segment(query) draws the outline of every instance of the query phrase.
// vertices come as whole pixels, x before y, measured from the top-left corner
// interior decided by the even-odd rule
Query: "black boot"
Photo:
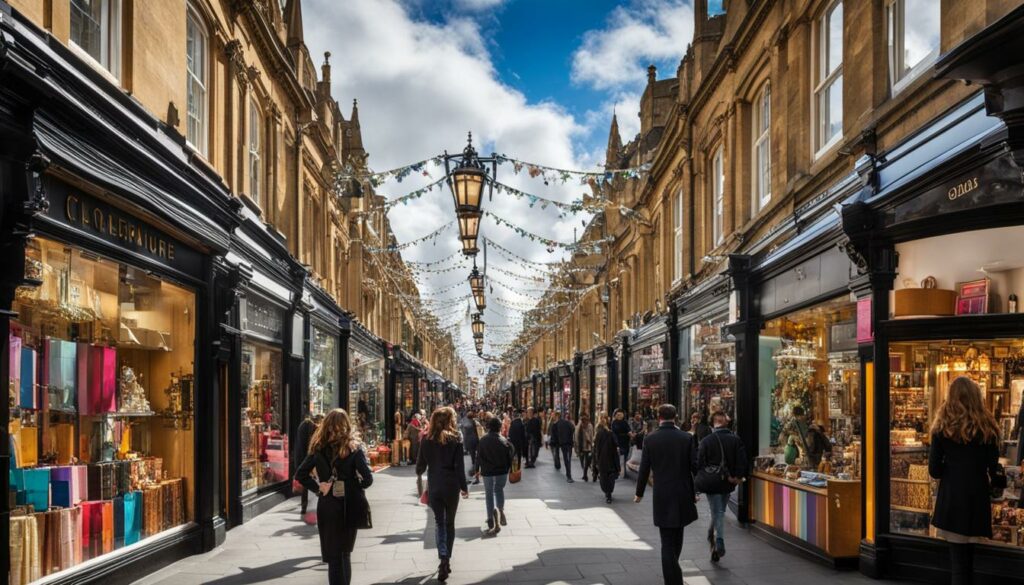
[[[438,570],[438,580],[442,582],[446,581],[451,572],[450,563],[449,559],[441,559]]]
[[[505,515],[503,509],[498,510],[499,514],[500,524],[502,526],[506,526],[507,524],[507,520]]]

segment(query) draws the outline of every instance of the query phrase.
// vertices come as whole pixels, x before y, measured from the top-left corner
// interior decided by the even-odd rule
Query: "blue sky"
[[[647,79],[647,64],[657,64],[660,78],[673,76],[692,36],[693,16],[689,0],[303,0],[306,41],[317,66],[326,50],[332,52],[332,91],[347,116],[352,98],[358,98],[362,133],[372,170],[382,171],[463,148],[467,130],[473,132],[475,143],[519,159],[560,168],[600,170],[613,109],[617,112],[623,140],[628,143],[638,131],[638,102]],[[496,355],[515,337],[521,312],[507,306],[532,306],[542,294],[526,291],[513,274],[529,276],[529,269],[492,253],[488,260],[497,270],[487,278],[520,286],[493,286],[493,297],[506,304],[504,310],[487,309],[487,353]],[[569,243],[588,217],[559,215],[554,208],[539,209],[514,198],[497,196],[486,204],[489,212],[546,238]],[[399,242],[409,242],[429,233],[454,219],[448,191],[437,191],[394,208],[387,214]],[[481,234],[529,261],[556,262],[563,252],[525,239],[494,221],[484,221]],[[517,189],[567,203],[582,196],[579,185],[547,185],[504,167],[499,179]],[[457,237],[448,233],[443,238],[401,251],[405,261],[459,260]],[[423,298],[447,298],[467,292],[458,287],[469,269],[422,277],[418,282]],[[392,200],[431,182],[429,178],[411,176],[401,183],[387,182],[377,191]],[[438,312],[453,314],[451,329],[464,347],[472,348],[468,319],[459,319],[457,305]],[[472,371],[482,371],[486,365],[467,354]]]

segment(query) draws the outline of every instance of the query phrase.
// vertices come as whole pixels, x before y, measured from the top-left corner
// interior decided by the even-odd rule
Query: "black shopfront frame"
[[[850,242],[846,246],[860,273],[852,286],[860,300],[871,305],[869,330],[873,338],[860,344],[861,357],[874,363],[871,381],[873,400],[868,404],[876,431],[871,442],[874,455],[864,472],[874,474],[873,490],[866,495],[874,504],[865,508],[865,532],[860,555],[860,570],[870,576],[901,578],[934,582],[949,578],[949,551],[943,540],[890,532],[890,360],[874,358],[887,355],[892,342],[1017,337],[1024,335],[1024,314],[993,314],[931,318],[890,319],[890,296],[898,269],[897,244],[942,235],[995,228],[1020,227],[1024,235],[1024,178],[1020,170],[1024,152],[1014,137],[1021,132],[1015,121],[1000,122],[980,93],[951,109],[926,129],[894,148],[883,157],[863,158],[857,168],[867,186],[857,200],[843,207],[843,229]],[[981,584],[1020,583],[1024,570],[1024,552],[1019,548],[980,544],[974,546],[974,582]],[[936,67],[954,73],[962,56],[956,49]],[[1016,12],[1016,47],[1024,45],[1020,38],[1024,28],[1024,10]],[[1012,46],[992,47],[995,52],[1013,54]],[[970,59],[984,58],[976,52]]]
[[[684,387],[688,378],[687,372],[691,364],[690,359],[694,341],[691,337],[691,326],[710,320],[722,319],[728,323],[729,301],[733,283],[727,274],[721,273],[684,292],[672,301],[674,329],[671,334],[675,337],[674,343],[676,356],[672,363],[675,387],[671,390],[677,397],[680,420],[687,422],[693,409],[690,399],[689,387]]]

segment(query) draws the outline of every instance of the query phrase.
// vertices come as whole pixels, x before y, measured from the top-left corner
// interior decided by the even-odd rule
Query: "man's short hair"
[[[677,410],[674,405],[670,404],[663,404],[658,407],[658,416],[659,420],[666,421],[670,421],[675,420],[677,414]]]
[[[492,417],[487,421],[487,425],[488,431],[492,432],[496,432],[500,431],[503,422],[496,417]]]
[[[718,422],[720,419],[722,423],[727,424],[729,418],[727,414],[723,411],[719,410],[712,413],[711,418],[713,424]]]

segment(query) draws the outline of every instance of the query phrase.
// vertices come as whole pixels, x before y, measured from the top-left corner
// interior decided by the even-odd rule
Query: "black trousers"
[[[332,561],[328,563],[328,585],[350,585],[352,576],[351,563],[351,558],[350,553],[341,553],[341,559],[336,561]]]
[[[588,473],[592,465],[591,451],[581,451],[579,455],[582,471],[583,477],[586,478],[588,477]],[[595,478],[596,480],[596,473]]]
[[[302,489],[300,503],[301,501],[301,512],[304,513],[307,511],[308,503],[308,491],[304,486]]]
[[[665,585],[683,585],[683,578],[679,560],[682,551],[683,545],[684,528],[680,527],[667,528],[665,527],[660,527],[662,569]]]
[[[436,545],[440,559],[451,559],[455,537],[455,520],[461,494],[457,491],[450,494],[431,494],[428,498],[429,505],[435,515],[436,533]]]
[[[541,440],[537,437],[531,436],[529,439],[527,462],[528,465],[534,465],[539,454],[541,444]]]
[[[616,480],[618,476],[618,471],[607,472],[599,473],[600,485],[602,491],[607,497],[611,497],[614,490]]]
[[[561,458],[564,465],[567,478],[571,479],[572,475],[571,473],[572,461],[572,446],[560,446],[553,448],[555,461],[556,461],[556,469],[559,468],[558,462],[559,460],[559,453],[561,453]]]

